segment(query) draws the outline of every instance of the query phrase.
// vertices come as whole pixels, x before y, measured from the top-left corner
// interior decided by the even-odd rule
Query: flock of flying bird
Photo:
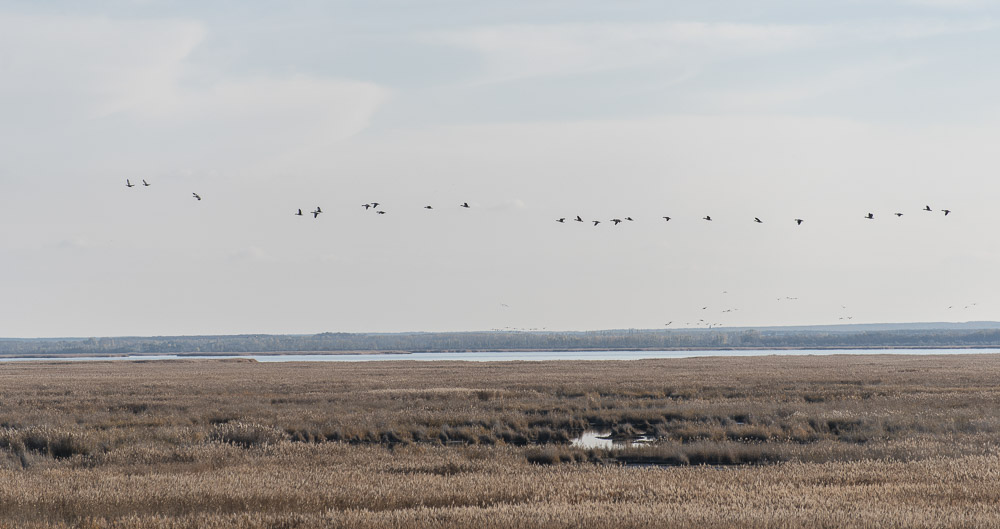
[[[129,188],[136,187],[138,184],[131,184],[130,179],[126,179],[126,187]],[[192,193],[193,198],[197,199],[198,201],[202,201],[202,197],[197,193]],[[147,187],[152,186],[144,179],[142,179],[142,186]]]
[[[366,210],[374,210],[375,213],[380,214],[386,214],[385,210],[376,209],[380,206],[380,202],[372,202],[360,205]],[[315,210],[308,212],[313,215],[314,219],[318,217],[323,212],[320,206],[317,206]],[[300,207],[295,214],[295,216],[304,216],[303,210]],[[470,208],[471,206],[466,202],[458,206],[465,208]],[[434,209],[432,205],[427,205],[422,208],[430,210]]]
[[[561,217],[554,220],[559,223],[564,223],[568,220],[581,223],[591,222],[595,227],[601,224],[602,220],[586,220],[578,215],[573,218]],[[360,205],[366,210],[371,210],[380,215],[386,214],[386,210],[378,208],[383,204],[376,202],[371,202]],[[710,329],[722,325],[721,323],[710,323],[704,319],[700,319],[696,322],[684,322],[688,326],[706,326]],[[634,220],[630,215],[623,218],[614,218],[607,220],[616,226],[624,222],[633,222]],[[315,220],[323,211],[319,205],[310,212]],[[870,212],[861,218],[873,221],[876,216]],[[788,300],[797,301],[797,297],[778,297],[778,301]],[[131,183],[130,179],[126,179],[126,187],[131,188],[140,185]],[[764,221],[759,217],[754,217],[752,222],[763,225]],[[801,226],[806,220],[800,218],[796,218],[792,221]],[[921,209],[925,212],[931,212],[935,211],[928,204]],[[300,207],[293,215],[298,216],[306,216]],[[201,202],[202,198],[198,193],[192,192],[192,197]],[[726,313],[740,310],[735,307],[720,311]],[[143,178],[140,186],[147,187],[152,186]],[[940,210],[946,217],[953,211],[949,209]],[[457,207],[466,208],[471,208],[468,202],[464,202]],[[705,215],[701,220],[710,221],[715,220],[709,215]],[[841,316],[839,320],[851,320],[854,316]],[[671,221],[673,217],[667,216],[660,217],[666,222]],[[898,218],[905,215],[901,212],[896,212],[892,214]],[[435,208],[430,205],[425,205],[422,209],[431,210]],[[963,308],[968,309],[978,303],[972,303]],[[675,322],[665,323],[668,327]],[[706,310],[710,307],[701,307],[701,310]],[[952,309],[953,305],[947,308]]]
[[[632,217],[615,218],[608,220],[616,226],[626,221],[635,221]],[[875,217],[873,213],[869,212],[862,219],[874,220]],[[796,218],[792,220],[798,225],[802,225],[806,220],[800,218]],[[760,217],[754,217],[753,222],[760,224],[765,223]],[[578,222],[587,222],[578,215],[572,220]],[[707,215],[701,219],[709,222],[714,220],[710,215]],[[599,220],[590,220],[595,227],[603,222]],[[929,205],[925,205],[922,211],[934,211]],[[941,209],[945,216],[951,213],[951,209]],[[564,217],[556,219],[556,222],[565,223],[567,218]],[[674,218],[669,216],[660,217],[668,222]],[[893,214],[897,217],[902,217],[905,213],[897,212]]]
[[[378,214],[383,215],[387,213],[384,209],[378,209],[381,204],[377,202],[371,202],[360,205],[366,210],[373,210]],[[624,222],[631,222],[635,220],[630,216],[622,218],[613,218],[608,221],[616,226]],[[315,210],[309,212],[316,218],[323,212],[320,206],[316,206]],[[578,215],[571,221],[583,223],[588,222]],[[138,186],[126,178],[126,187],[130,188]],[[875,215],[870,212],[862,219],[875,220]],[[765,222],[759,217],[754,217],[752,221],[760,225]],[[806,221],[800,217],[793,220],[797,225],[801,225]],[[304,216],[304,211],[300,207],[294,215],[299,216]],[[940,210],[946,216],[953,212],[949,208]],[[554,220],[559,223],[565,223],[568,218],[562,217]],[[596,227],[604,221],[598,220],[589,220]],[[191,193],[194,198],[201,202],[202,197],[197,193]],[[466,208],[471,208],[468,202],[464,202],[457,207]],[[928,204],[921,211],[930,212],[934,211]],[[707,215],[701,219],[709,222],[714,220],[710,215]],[[147,187],[152,186],[143,178],[141,186]],[[674,217],[662,216],[663,221],[669,222]],[[896,212],[892,214],[898,218],[905,215],[901,212]],[[433,210],[433,206],[427,205],[422,209]]]

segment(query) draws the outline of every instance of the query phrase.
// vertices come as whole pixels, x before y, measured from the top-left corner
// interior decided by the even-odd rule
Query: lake
[[[259,362],[350,362],[411,360],[416,361],[464,361],[485,362],[508,361],[589,360],[627,360],[689,358],[719,356],[771,356],[812,355],[821,356],[850,354],[859,355],[887,354],[892,355],[983,354],[1000,354],[1000,349],[838,349],[818,350],[796,349],[725,350],[669,351],[542,351],[520,352],[430,352],[394,354],[284,354],[270,355],[266,354],[222,355],[176,355],[172,354],[154,355],[72,357],[45,358],[12,356],[0,358],[0,362],[57,361],[89,362],[94,361],[138,361],[192,359],[229,359],[238,358],[253,359]]]

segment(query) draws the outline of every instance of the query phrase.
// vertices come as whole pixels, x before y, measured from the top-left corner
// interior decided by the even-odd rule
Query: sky
[[[0,2],[0,337],[431,331],[514,329],[575,330],[898,322],[1000,320],[1000,247],[991,229],[1000,222],[1000,2],[991,0],[523,1],[432,0],[176,2],[148,0]]]

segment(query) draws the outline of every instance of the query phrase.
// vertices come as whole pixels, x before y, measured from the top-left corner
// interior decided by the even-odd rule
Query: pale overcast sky
[[[151,0],[0,2],[0,337],[479,330],[508,327],[568,330],[681,327],[699,320],[731,326],[927,321],[1000,320],[1000,248],[991,229],[1000,222],[1000,2],[986,0],[538,1],[432,1],[172,2]],[[359,207],[377,200],[384,216]],[[127,189],[125,179],[152,184]],[[634,217],[616,228],[610,218]],[[568,221],[577,215],[600,226]]]

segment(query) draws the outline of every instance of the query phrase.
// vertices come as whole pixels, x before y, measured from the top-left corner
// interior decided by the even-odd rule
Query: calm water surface
[[[882,354],[899,355],[974,354],[1000,354],[1000,349],[840,349],[818,350],[793,349],[765,350],[709,350],[687,351],[544,351],[522,352],[439,352],[396,354],[349,354],[275,355],[251,354],[232,356],[210,355],[156,355],[72,357],[49,358],[9,357],[0,358],[0,362],[51,361],[70,361],[77,362],[100,361],[136,361],[190,359],[223,359],[242,358],[253,359],[259,362],[343,362],[411,360],[420,361],[465,361],[484,362],[507,361],[588,360],[626,360],[684,358],[719,356],[769,356],[808,355],[823,356],[843,354],[860,355]]]

